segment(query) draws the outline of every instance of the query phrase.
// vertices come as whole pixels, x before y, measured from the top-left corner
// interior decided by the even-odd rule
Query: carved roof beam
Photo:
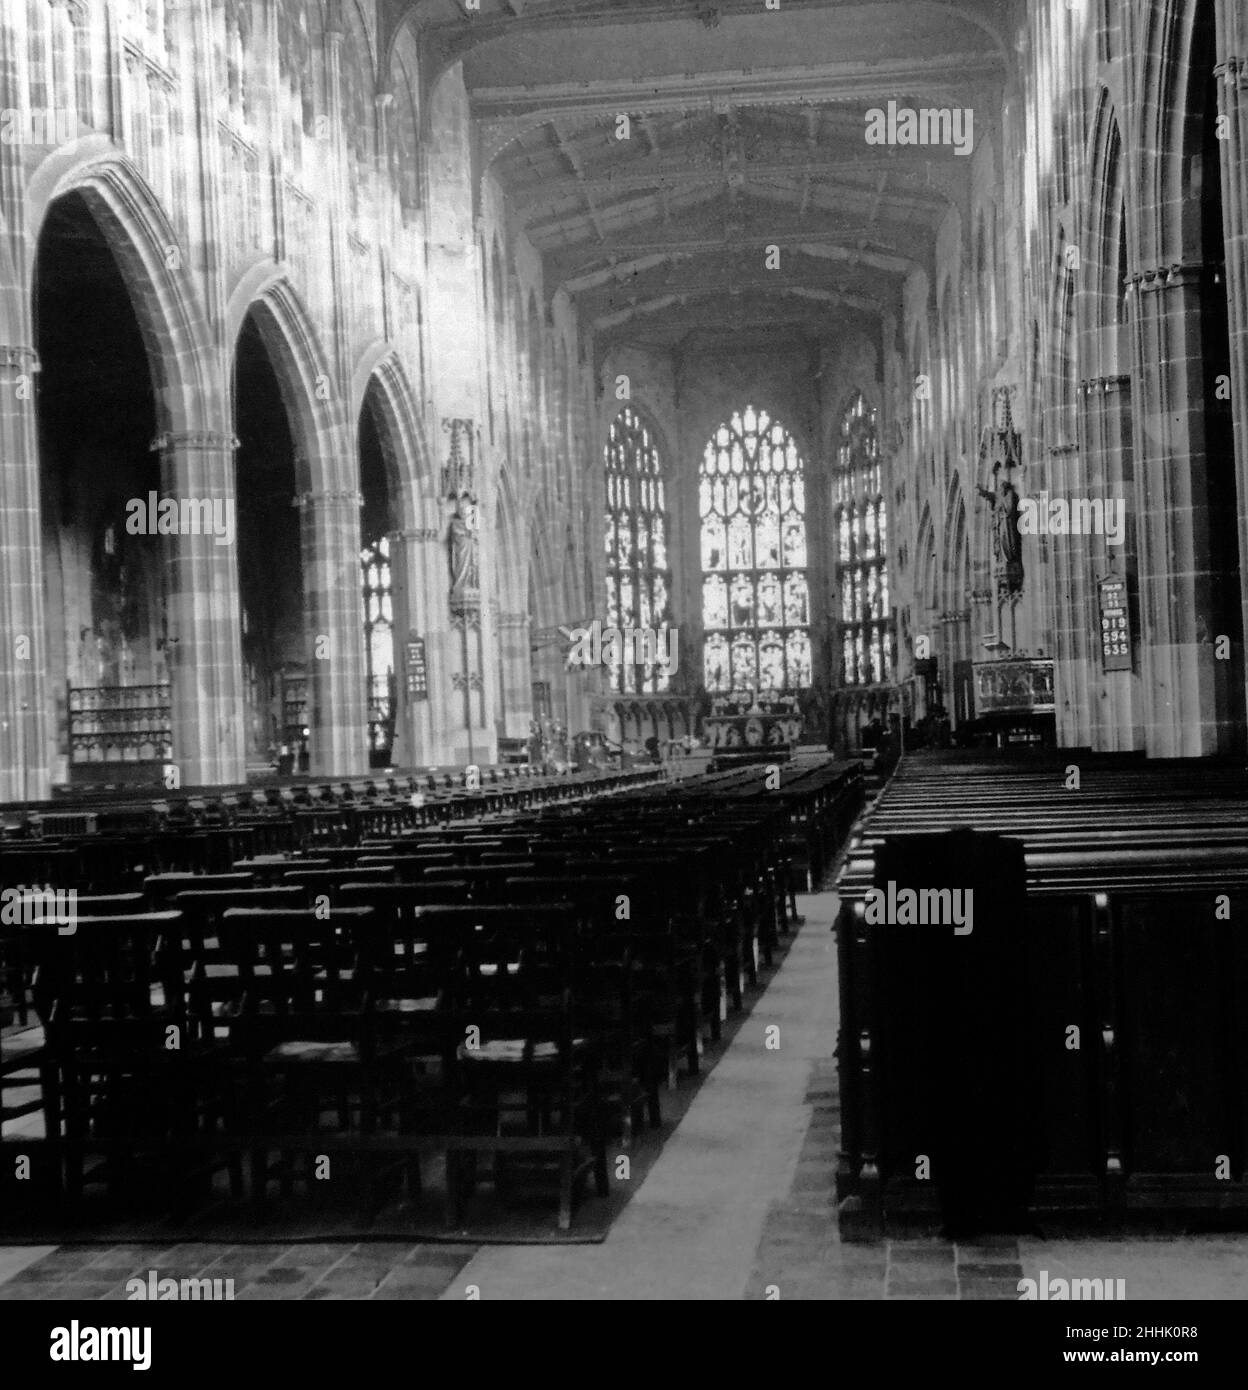
[[[859,307],[878,310],[884,301],[876,295],[858,293],[841,280],[830,277],[822,281],[813,281],[807,267],[801,272],[765,272],[758,274],[742,274],[730,267],[708,275],[681,275],[677,273],[624,282],[617,287],[606,286],[577,295],[577,304],[592,317],[671,294],[715,294],[745,290],[767,292],[811,290],[816,295],[831,294],[843,299],[860,301]],[[876,287],[886,294],[890,292],[891,286],[885,282]]]
[[[605,220],[624,220],[642,224],[654,219],[657,194],[651,193],[644,196],[624,199],[604,205],[596,204],[598,216]],[[527,223],[526,229],[531,239],[538,242],[547,236],[565,231],[582,219],[576,215],[566,213],[539,221]],[[681,207],[692,208],[713,200],[719,193],[719,175],[712,173],[707,176],[705,197],[696,196],[697,190],[692,186],[681,191]]]
[[[802,325],[817,333],[829,333],[846,312],[857,312],[849,305],[837,305],[830,299],[818,301],[794,295],[787,297],[740,296],[727,300],[708,297],[695,304],[688,303],[684,297],[674,296],[634,313],[623,314],[612,320],[603,319],[594,324],[595,339],[600,346],[607,338],[626,336],[630,330],[642,334],[646,328],[660,329],[665,318],[670,320],[669,327],[683,337],[700,328],[733,327],[740,330],[763,331]]]
[[[580,192],[599,242],[606,239],[593,196],[584,185],[583,170],[578,156],[570,141],[566,138],[559,122],[552,120],[550,125],[560,152],[571,169],[580,186]]]
[[[753,285],[733,286],[728,298],[737,298],[745,294],[761,303],[773,297],[780,299],[790,296],[822,304],[837,304],[872,315],[879,315],[885,304],[879,299],[829,288],[814,288],[808,285],[791,283],[780,287]],[[693,300],[724,297],[723,286],[691,288],[657,296],[641,297],[616,309],[595,314],[591,321],[595,330],[617,326],[636,316],[654,313],[675,305],[684,305]]]
[[[515,188],[515,205],[521,216],[548,203],[551,198],[588,189],[595,194],[703,182],[718,177],[706,164],[669,160],[650,168],[630,168],[623,164],[617,173],[587,174],[581,180],[573,177],[541,180]],[[899,147],[884,157],[841,160],[814,160],[806,158],[748,160],[741,169],[751,179],[774,175],[804,177],[820,181],[834,181],[843,176],[874,175],[884,166],[901,179],[924,180],[923,188],[914,190],[914,196],[934,204],[946,205],[949,199],[941,193],[927,191],[931,186],[927,175],[932,163],[930,152]]]
[[[604,254],[616,261],[632,260],[640,257],[756,250],[761,251],[771,245],[810,250],[809,254],[853,260],[893,274],[903,275],[926,262],[917,255],[904,253],[892,247],[869,248],[863,245],[860,228],[842,229],[825,231],[795,229],[791,231],[742,236],[731,241],[701,236],[678,235],[631,242],[609,239],[595,252],[571,257],[548,255],[548,266],[554,273],[555,282],[569,286],[587,274],[600,269]]]
[[[656,77],[647,79],[643,87],[630,77],[607,77],[588,88],[580,83],[477,88],[472,94],[473,116],[486,117],[540,113],[569,115],[612,114],[623,111],[636,115],[713,108],[717,100],[739,107],[859,101],[874,105],[881,91],[898,92],[942,106],[964,101],[969,86],[1000,78],[1002,65],[995,56],[975,51],[886,59],[867,65],[859,61],[836,62],[813,67]]]

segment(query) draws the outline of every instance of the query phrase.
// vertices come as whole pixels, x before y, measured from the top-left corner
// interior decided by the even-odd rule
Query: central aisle
[[[789,1193],[808,1124],[807,1085],[815,1061],[828,1058],[835,1047],[838,1011],[833,924],[838,903],[834,892],[798,896],[799,912],[806,918],[780,967],[605,1240],[598,1245],[485,1247],[471,1259],[441,1297],[462,1300],[475,1285],[481,1299],[738,1300],[744,1298],[769,1207]],[[768,1029],[778,1028],[768,1048]]]

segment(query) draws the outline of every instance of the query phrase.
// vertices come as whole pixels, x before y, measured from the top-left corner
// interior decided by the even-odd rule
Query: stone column
[[[488,724],[488,705],[484,681],[482,612],[479,604],[464,604],[453,609],[447,650],[450,667],[450,697],[447,709],[448,740],[452,751],[452,760],[460,764],[483,764],[495,761],[497,749],[494,733]]]
[[[42,566],[38,438],[35,405],[35,380],[39,367],[30,320],[29,247],[25,227],[25,177],[20,144],[0,143],[0,330],[0,800],[44,799],[50,792],[54,732],[49,691]],[[26,61],[26,26],[20,6],[0,7],[0,107],[19,107],[20,77]]]
[[[1151,757],[1201,756],[1231,751],[1235,737],[1229,692],[1232,663],[1215,659],[1215,639],[1222,630],[1226,579],[1212,562],[1210,513],[1227,500],[1210,494],[1204,439],[1204,386],[1202,376],[1202,283],[1210,268],[1188,262],[1149,269],[1130,277],[1136,289],[1135,337],[1140,409],[1143,415],[1139,454],[1139,564],[1145,740]]]
[[[183,787],[242,783],[245,779],[245,717],[237,547],[234,451],[238,442],[231,434],[210,432],[164,433],[152,443],[161,456],[162,492],[169,497],[201,499],[228,522],[224,540],[213,534],[178,534],[166,538],[166,604],[173,760]]]
[[[37,358],[33,348],[26,345],[0,345],[0,620],[0,801],[45,799],[49,794],[52,725],[50,721],[40,523],[39,464],[34,399]]]
[[[1095,579],[1112,572],[1128,580],[1128,590],[1134,588],[1136,569],[1136,529],[1134,476],[1132,462],[1131,377],[1117,374],[1085,380],[1082,385],[1086,456],[1099,460],[1097,493],[1109,501],[1123,502],[1125,538],[1121,546],[1113,547],[1098,541],[1096,552],[1100,560]],[[1102,671],[1098,592],[1093,587],[1087,595],[1088,680],[1090,692],[1090,744],[1095,749],[1113,752],[1143,747],[1143,734],[1139,724],[1139,678],[1133,671],[1107,672]],[[1140,633],[1132,631],[1132,645],[1138,659]]]
[[[433,694],[436,687],[434,677],[437,655],[427,627],[427,612],[421,596],[427,591],[426,553],[440,538],[440,532],[433,528],[395,531],[389,534],[393,601],[397,697],[393,763],[398,768],[410,768],[432,762],[430,751],[433,734]],[[405,645],[413,633],[425,641],[427,693],[424,699],[408,697]]]
[[[1038,538],[1051,554],[1054,585],[1053,624],[1057,737],[1060,745],[1083,746],[1094,743],[1091,726],[1094,717],[1092,687],[1096,672],[1090,666],[1090,631],[1097,620],[1089,601],[1087,578],[1090,537],[1065,534]],[[1079,444],[1063,438],[1066,410],[1055,407],[1052,413],[1062,421],[1051,433],[1059,439],[1048,448],[1047,492],[1051,498],[1071,499],[1087,493]]]
[[[498,619],[501,657],[500,683],[503,699],[505,737],[527,739],[532,712],[532,700],[529,613],[521,611],[500,611]]]
[[[302,513],[302,550],[306,624],[309,646],[307,666],[310,740],[310,771],[317,776],[355,776],[367,771],[367,703],[360,554],[359,493],[353,490],[303,492],[295,501]]]
[[[1233,420],[1243,632],[1248,636],[1248,17],[1240,0],[1221,0],[1217,24],[1219,53],[1214,71],[1219,80],[1219,112],[1228,120],[1227,138],[1219,141],[1229,345],[1230,400]],[[1214,113],[1206,113],[1206,119],[1214,119]],[[1248,682],[1248,660],[1244,678]]]

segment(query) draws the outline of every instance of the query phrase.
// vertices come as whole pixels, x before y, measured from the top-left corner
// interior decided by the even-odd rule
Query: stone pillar
[[[1088,596],[1087,572],[1090,566],[1088,537],[1067,534],[1037,538],[1047,547],[1052,558],[1054,589],[1053,622],[1057,740],[1062,746],[1085,746],[1092,743],[1093,699],[1089,633],[1097,620]],[[1066,440],[1050,445],[1046,490],[1051,498],[1069,499],[1086,494],[1081,453],[1077,444]],[[1053,413],[1064,421],[1067,411],[1056,407]],[[1052,432],[1057,435],[1064,433],[1060,425]]]
[[[1132,464],[1131,377],[1117,374],[1085,380],[1081,385],[1086,456],[1099,460],[1098,487],[1092,490],[1108,502],[1123,501],[1125,536],[1122,546],[1111,547],[1105,542],[1096,542],[1096,553],[1100,559],[1094,579],[1113,573],[1127,579],[1129,591],[1135,587],[1136,563],[1136,527],[1134,477]],[[1122,751],[1143,747],[1143,732],[1139,724],[1139,676],[1133,671],[1106,672],[1102,671],[1098,592],[1093,588],[1087,593],[1085,622],[1088,646],[1089,744],[1098,751]],[[1138,660],[1140,633],[1132,631],[1132,644]]]
[[[434,670],[437,665],[437,656],[427,628],[427,612],[421,596],[427,592],[426,554],[441,537],[437,529],[397,530],[389,535],[393,600],[397,692],[395,743],[392,759],[396,768],[411,768],[432,762],[430,751],[433,735],[433,693],[436,688]],[[408,697],[405,658],[406,644],[412,633],[425,641],[427,692],[424,699]]]
[[[25,181],[21,144],[0,143],[0,350],[0,800],[47,798],[50,792],[54,732],[49,691],[40,528],[39,454],[35,403],[35,375],[39,369],[30,320],[29,247],[25,227]],[[0,107],[18,107],[22,72],[26,62],[25,6],[0,7]]]
[[[1219,80],[1219,112],[1228,120],[1227,138],[1219,140],[1223,213],[1223,230],[1228,317],[1230,394],[1235,455],[1243,632],[1248,636],[1248,17],[1240,0],[1221,0],[1217,23],[1219,59],[1214,71]],[[1214,119],[1214,113],[1206,113],[1206,119]],[[1244,677],[1248,683],[1248,661]]]
[[[310,741],[310,771],[317,776],[353,776],[365,773],[368,769],[366,668],[364,649],[359,511],[362,499],[356,490],[305,492],[295,499],[302,513],[302,548],[306,630],[310,639],[307,665]]]
[[[1203,277],[1211,272],[1204,265],[1191,263],[1162,266],[1131,276],[1136,291],[1135,334],[1140,407],[1144,417],[1139,450],[1139,564],[1145,737],[1148,754],[1157,757],[1203,756],[1233,750],[1235,734],[1229,686],[1234,663],[1215,659],[1215,640],[1222,628],[1225,578],[1212,562],[1210,513],[1226,500],[1210,494],[1204,439],[1201,322]]]
[[[152,445],[161,455],[162,492],[166,495],[218,504],[229,521],[228,539],[219,541],[215,534],[178,534],[166,538],[166,604],[173,760],[183,787],[242,783],[245,779],[245,717],[237,547],[234,452],[238,440],[224,432],[164,433]]]
[[[447,728],[453,761],[462,765],[491,763],[496,760],[497,748],[495,733],[488,725],[488,712],[483,665],[484,637],[480,604],[465,604],[452,611],[451,628],[446,649],[450,666],[450,697],[447,709]]]
[[[520,611],[501,611],[498,617],[501,659],[500,685],[503,698],[505,736],[509,738],[528,738],[532,712],[532,700],[529,613]]]
[[[40,524],[39,467],[33,385],[38,364],[34,348],[24,345],[0,345],[0,622],[0,801],[45,799],[49,795],[52,726],[50,721]]]

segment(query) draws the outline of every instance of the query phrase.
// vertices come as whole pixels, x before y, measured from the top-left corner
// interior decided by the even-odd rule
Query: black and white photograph
[[[793,1302],[835,1304],[825,1345],[964,1370],[1219,1363],[1248,1279],[1248,17],[1244,0],[3,0],[0,4],[0,1306],[0,1362],[32,1376],[87,1362],[172,1376],[236,1367],[238,1337],[270,1335],[247,1303]],[[446,1325],[433,1311],[284,1311],[286,1374],[353,1374]]]

